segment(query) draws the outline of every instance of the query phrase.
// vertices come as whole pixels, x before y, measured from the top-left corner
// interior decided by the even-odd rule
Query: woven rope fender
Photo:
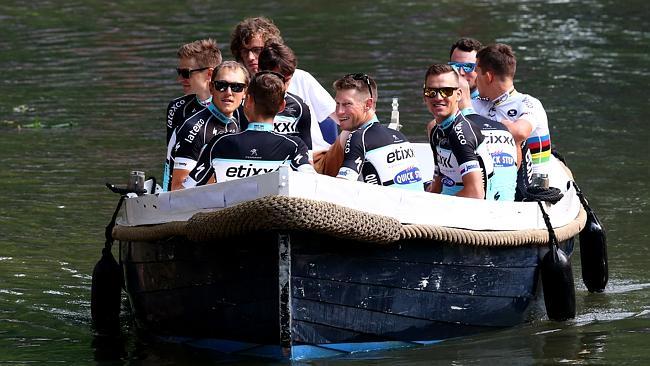
[[[111,232],[114,239],[124,241],[154,241],[163,239],[172,236],[178,236],[185,235],[186,222],[170,222],[156,225],[132,227],[116,225]]]
[[[476,231],[452,228],[430,225],[403,225],[400,234],[400,238],[405,240],[416,239],[436,240],[453,244],[484,246],[497,246],[548,245],[549,238],[547,230],[495,231]],[[586,214],[585,210],[581,208],[577,217],[571,222],[561,227],[555,229],[556,238],[560,241],[564,241],[578,234],[585,225],[586,219]]]
[[[270,196],[247,202],[215,212],[196,214],[188,220],[185,230],[188,238],[194,241],[206,241],[239,236],[258,231],[281,230],[294,230],[326,234],[338,238],[377,243],[389,243],[399,239],[402,226],[398,220],[389,217],[367,213],[330,203],[294,197],[278,196]]]

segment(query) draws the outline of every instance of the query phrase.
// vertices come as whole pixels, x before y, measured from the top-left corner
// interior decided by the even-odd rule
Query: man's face
[[[206,69],[206,70],[190,72],[189,74],[189,78],[185,78],[181,75],[177,75],[177,80],[182,86],[184,94],[202,94],[203,91],[207,92],[211,75],[210,69]],[[178,69],[194,70],[207,66],[205,65],[199,65],[194,58],[180,58],[178,62]]]
[[[426,80],[425,88],[436,90],[435,95],[432,97],[423,96],[426,105],[430,113],[433,115],[437,122],[441,122],[446,118],[458,111],[458,105],[460,98],[460,93],[454,72],[443,73],[445,74],[433,75],[429,75]],[[440,92],[439,88],[456,88],[447,96],[443,96],[444,90]]]
[[[364,93],[360,93],[355,89],[343,89],[337,91],[335,97],[336,107],[335,111],[340,123],[340,127],[344,130],[353,131],[370,119],[368,102],[369,100]]]
[[[460,50],[459,48],[455,48],[450,58],[450,62],[467,63],[471,63],[476,64],[477,61],[476,56],[477,52],[474,50],[469,52]],[[466,72],[463,68],[458,68],[460,75],[466,79],[468,83],[471,91],[477,87],[476,82],[477,73],[476,70],[470,72]]]
[[[488,97],[489,91],[489,84],[490,86],[489,78],[487,73],[483,73],[483,70],[478,66],[477,65],[476,71],[477,75],[476,82],[480,97]]]
[[[248,43],[244,43],[242,48],[240,51],[240,56],[243,63],[251,75],[251,77],[258,72],[258,62],[259,56],[264,46],[264,42],[259,34],[252,37]]]
[[[232,90],[233,86],[228,84],[236,83],[243,84],[245,83],[245,74],[239,69],[222,68],[214,78],[216,83],[226,87],[221,91],[215,88],[214,83],[211,86],[212,100],[216,107],[223,113],[228,116],[232,116],[233,112],[240,106],[244,97],[246,89],[244,89],[238,92]]]

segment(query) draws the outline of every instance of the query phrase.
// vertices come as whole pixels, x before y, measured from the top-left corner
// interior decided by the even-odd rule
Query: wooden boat
[[[353,352],[431,344],[448,338],[520,324],[546,316],[540,280],[540,261],[549,250],[549,231],[537,202],[493,202],[408,191],[295,172],[282,168],[272,173],[180,191],[127,198],[112,234],[119,242],[119,258],[124,274],[125,286],[137,327],[166,340],[238,354],[304,359],[333,356]],[[573,237],[584,227],[585,215],[565,166],[554,158],[550,185],[560,189],[564,197],[554,205],[543,204],[562,249],[569,257],[573,250]],[[427,146],[418,144],[417,156],[428,164]]]

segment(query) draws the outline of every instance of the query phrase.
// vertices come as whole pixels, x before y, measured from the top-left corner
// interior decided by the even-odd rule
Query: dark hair
[[[196,61],[199,67],[215,67],[222,62],[222,57],[220,49],[218,47],[217,42],[209,38],[207,39],[199,40],[189,43],[183,45],[178,49],[177,54],[178,58],[194,58]]]
[[[271,38],[266,42],[263,50],[260,54],[258,60],[259,70],[265,70],[278,71],[287,78],[293,75],[297,65],[297,61],[295,55],[291,49],[276,38]]]
[[[252,38],[259,35],[264,43],[270,38],[277,38],[282,40],[279,29],[275,25],[271,19],[264,17],[256,17],[252,18],[247,18],[237,24],[231,34],[231,38],[230,49],[233,56],[237,61],[242,62],[241,51],[244,44],[250,42]]]
[[[244,76],[245,80],[245,84],[249,85],[248,84],[250,80],[250,75],[247,69],[241,64],[235,61],[224,61],[216,67],[213,71],[212,76],[212,81],[215,81],[219,72],[223,69],[241,70]]]
[[[378,96],[377,85],[373,78],[365,74],[358,74],[349,74],[337,80],[333,84],[333,86],[336,91],[354,89],[358,92],[365,93],[370,97],[370,93],[368,87],[368,83],[372,91],[372,96],[375,102],[378,100]],[[364,78],[354,78],[358,75],[367,77],[368,82],[367,84]]]
[[[449,55],[450,59],[456,48],[466,52],[476,51],[478,52],[483,46],[480,41],[472,38],[461,38],[455,42],[451,47]]]
[[[454,70],[450,65],[446,64],[433,64],[427,69],[424,80],[425,84],[429,76],[433,76],[443,74],[449,73],[453,73],[455,75],[455,79],[457,83],[459,82],[459,78],[458,73],[454,71]]]
[[[251,80],[247,92],[248,96],[252,97],[255,104],[255,113],[267,118],[269,117],[273,117],[280,111],[281,105],[284,100],[285,92],[283,80],[278,76],[271,73],[257,73]]]
[[[477,53],[478,65],[483,73],[490,71],[497,76],[503,78],[505,77],[514,78],[516,70],[516,58],[512,49],[509,45],[497,43],[486,46]]]

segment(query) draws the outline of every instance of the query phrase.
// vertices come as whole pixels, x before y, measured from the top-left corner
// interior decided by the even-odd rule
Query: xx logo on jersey
[[[286,121],[278,122],[274,122],[274,128],[275,132],[282,133],[288,133],[295,132],[296,130],[297,121],[294,120],[293,122],[284,122]]]
[[[451,161],[451,155],[448,155],[446,156],[442,154],[439,154],[438,157],[440,158],[440,162],[439,160],[441,166],[447,168],[452,168]]]
[[[176,144],[174,149],[176,153],[176,151],[180,148],[180,142]]]
[[[258,155],[257,150],[258,149],[251,149],[250,152],[251,156],[256,156]]]
[[[515,117],[517,114],[517,110],[515,109],[511,109],[507,111],[507,115],[510,117]]]
[[[293,160],[297,163],[299,163],[303,156],[301,154],[297,154],[294,158]]]
[[[205,166],[203,162],[202,164],[196,167],[196,174],[200,174],[204,169],[205,171]]]

